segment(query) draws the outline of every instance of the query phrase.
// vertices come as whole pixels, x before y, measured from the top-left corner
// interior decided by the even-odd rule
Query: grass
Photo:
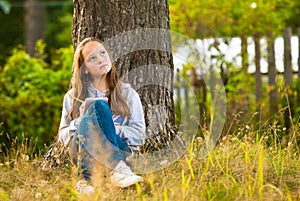
[[[68,167],[57,169],[42,169],[40,165],[42,161],[41,157],[33,154],[34,143],[29,140],[13,140],[9,155],[1,155],[0,172],[0,200],[52,200],[165,200],[229,200],[254,200],[300,200],[300,157],[299,148],[296,141],[300,131],[300,124],[294,125],[287,136],[292,136],[284,142],[279,140],[278,133],[288,132],[274,123],[262,130],[250,125],[242,126],[234,132],[230,132],[221,139],[217,147],[204,159],[197,158],[203,140],[199,137],[195,139],[193,147],[180,159],[167,168],[160,171],[143,175],[145,182],[125,189],[116,188],[111,186],[108,173],[105,169],[95,176],[95,182],[96,192],[90,196],[78,195],[74,188],[76,181],[76,167]]]

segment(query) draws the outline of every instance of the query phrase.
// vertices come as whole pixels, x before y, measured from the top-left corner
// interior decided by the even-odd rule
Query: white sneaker
[[[127,187],[134,184],[138,182],[142,182],[143,180],[143,178],[133,173],[130,168],[124,161],[120,161],[115,168],[111,173],[111,181],[114,186],[123,187],[121,188]]]
[[[81,180],[77,182],[75,188],[75,190],[79,192],[81,194],[89,194],[94,192],[94,187],[88,184],[87,181],[83,180]]]

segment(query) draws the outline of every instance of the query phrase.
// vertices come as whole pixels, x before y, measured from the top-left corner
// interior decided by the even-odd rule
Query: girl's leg
[[[102,100],[98,100],[94,102],[95,108],[95,110],[97,118],[98,124],[106,137],[113,145],[117,147],[123,151],[127,152],[131,152],[127,144],[122,138],[117,135],[116,134],[115,126],[112,120],[112,113],[107,102],[106,102]]]
[[[78,129],[75,134],[72,140],[70,147],[70,152],[71,158],[74,164],[76,164],[79,170],[78,174],[79,174],[80,179],[85,179],[83,180],[89,181],[91,180],[91,176],[95,161],[86,148],[90,146],[88,142],[88,137],[87,139],[88,134],[93,129],[89,126],[92,122],[92,118],[87,116],[82,119]]]
[[[90,180],[90,176],[92,172],[94,165],[96,161],[101,163],[106,166],[112,169],[117,165],[119,161],[124,160],[125,162],[125,157],[130,151],[127,144],[118,136],[116,134],[115,128],[112,119],[112,114],[110,109],[108,105],[105,101],[99,100],[94,103],[89,109],[86,115],[82,119],[79,125],[79,127],[73,139],[71,146],[71,151],[73,158],[78,156],[78,146],[80,146],[82,152],[79,156],[81,157],[80,162],[81,160],[82,175],[86,180]]]

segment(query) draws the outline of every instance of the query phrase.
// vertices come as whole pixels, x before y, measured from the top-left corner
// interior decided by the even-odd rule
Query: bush
[[[73,51],[72,47],[59,49],[53,58],[50,65],[44,61],[45,55],[44,50],[45,46],[42,42],[38,42],[36,49],[37,55],[31,58],[26,52],[22,46],[18,46],[13,52],[12,56],[8,58],[7,62],[1,72],[0,85],[1,94],[0,97],[0,114],[1,122],[5,122],[1,129],[5,132],[9,133],[11,138],[21,137],[23,132],[28,138],[38,138],[38,149],[45,143],[52,142],[57,133],[60,117],[63,97],[67,90],[70,81]]]

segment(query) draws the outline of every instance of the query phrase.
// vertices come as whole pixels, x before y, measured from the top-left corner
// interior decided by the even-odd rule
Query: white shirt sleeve
[[[63,143],[65,145],[63,146],[68,146],[72,137],[77,129],[78,126],[80,121],[80,118],[78,118],[71,120],[70,119],[69,115],[71,107],[72,107],[72,100],[70,96],[68,94],[71,92],[69,91],[64,97],[62,112],[60,124],[58,133],[59,137],[59,141]]]
[[[133,146],[140,146],[144,144],[145,143],[146,135],[145,131],[146,129],[143,110],[141,102],[139,96],[136,91],[131,91],[131,92],[127,98],[127,102],[130,109],[131,114],[129,118],[125,119],[124,120],[121,126],[116,126],[116,133],[124,140],[125,140],[128,145]]]

